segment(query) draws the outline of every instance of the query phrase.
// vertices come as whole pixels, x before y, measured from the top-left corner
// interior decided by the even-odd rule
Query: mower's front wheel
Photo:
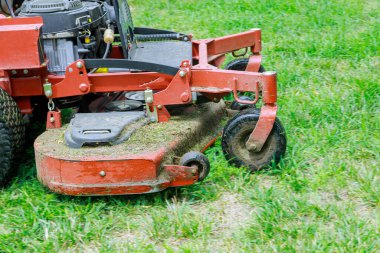
[[[252,172],[270,167],[273,164],[278,164],[281,158],[285,154],[286,148],[286,140],[285,131],[280,121],[276,118],[273,128],[267,140],[262,148],[259,152],[247,150],[246,143],[250,135],[254,129],[259,119],[260,114],[255,111],[249,112],[250,110],[245,110],[230,120],[223,130],[222,141],[222,146],[223,152],[227,160],[232,164],[238,167],[247,167]]]
[[[25,128],[23,120],[22,115],[16,103],[9,94],[0,88],[0,187],[6,184],[11,174],[15,158],[16,153],[20,151],[23,145],[24,141],[25,132]]]
[[[182,156],[180,163],[181,166],[194,167],[198,169],[198,175],[199,173],[198,181],[202,181],[206,178],[210,171],[210,163],[207,157],[202,153],[194,151],[191,151]]]

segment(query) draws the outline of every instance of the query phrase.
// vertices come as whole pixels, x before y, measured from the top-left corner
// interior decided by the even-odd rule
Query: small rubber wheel
[[[269,168],[273,163],[277,165],[282,157],[284,156],[286,149],[286,138],[285,131],[280,121],[276,118],[273,128],[266,142],[260,152],[251,151],[246,148],[246,143],[250,135],[254,129],[259,119],[259,113],[253,109],[248,109],[237,115],[228,122],[223,131],[222,140],[222,146],[223,152],[227,160],[233,165],[237,167],[247,167],[252,172],[263,169]]]
[[[22,115],[15,101],[4,90],[0,88],[0,186],[5,185],[8,181],[11,174],[12,170],[15,160],[16,155],[22,148],[24,143],[25,131],[25,127]]]
[[[180,165],[183,166],[191,167],[193,166],[198,168],[199,175],[198,180],[198,181],[202,181],[206,178],[210,171],[210,163],[207,157],[202,153],[194,151],[191,151],[182,156],[181,160],[180,161]]]

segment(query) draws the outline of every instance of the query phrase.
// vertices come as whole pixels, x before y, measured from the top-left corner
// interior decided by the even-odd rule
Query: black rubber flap
[[[117,142],[123,130],[129,125],[141,119],[145,118],[145,112],[141,111],[135,111],[131,112],[119,112],[97,113],[77,113],[73,119],[72,119],[68,128],[65,132],[65,144],[71,148],[81,148],[85,144],[107,143],[110,144]]]

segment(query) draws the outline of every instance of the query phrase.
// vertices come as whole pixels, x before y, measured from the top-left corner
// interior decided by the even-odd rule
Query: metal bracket
[[[146,104],[146,113],[148,118],[153,122],[158,122],[158,118],[157,107],[152,105],[154,101],[153,92],[153,90],[152,90],[148,88],[148,89],[144,91],[144,96]]]
[[[234,78],[234,82],[233,93],[235,101],[236,101],[241,104],[255,105],[258,101],[259,99],[260,87],[259,82],[256,82],[255,85],[255,100],[253,101],[245,100],[241,100],[238,95],[237,91],[238,83],[238,79],[236,78]]]
[[[46,129],[52,129],[61,128],[62,126],[62,124],[61,111],[58,109],[54,111],[49,111],[47,114]]]
[[[236,58],[245,56],[248,52],[248,47],[244,48],[244,51],[240,53],[238,51],[240,50],[233,51],[232,53],[233,57],[234,57]]]
[[[83,95],[88,94],[91,90],[91,86],[89,78],[86,69],[86,67],[83,60],[78,60],[67,66],[64,79],[58,83],[54,83],[52,86],[52,90],[53,96],[52,94],[51,98],[63,97],[66,97],[78,95]]]
[[[49,79],[46,79],[44,85],[43,83],[43,88],[45,96],[48,98],[52,97],[53,93],[52,88],[52,84],[47,80]]]
[[[255,72],[259,72],[262,60],[262,56],[259,54],[254,54],[249,57],[249,61],[247,66],[246,71]]]
[[[192,76],[190,61],[186,60],[181,63],[180,70],[177,74],[172,80],[165,90],[163,90],[154,94],[154,100],[153,104],[158,106],[159,105],[171,105],[184,104],[188,104],[192,102],[192,96],[190,86],[191,74]]]
[[[273,128],[276,119],[277,109],[278,109],[277,105],[264,105],[261,110],[259,119],[257,123],[255,128],[251,134],[246,144],[247,149],[251,151],[260,152],[262,148],[267,140]]]

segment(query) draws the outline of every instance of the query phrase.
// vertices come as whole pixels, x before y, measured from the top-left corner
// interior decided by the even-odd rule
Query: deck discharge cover
[[[85,144],[98,143],[107,143],[112,144],[122,137],[120,136],[125,127],[146,117],[144,111],[134,111],[132,112],[119,112],[97,113],[78,113],[72,118],[69,126],[65,132],[65,142],[68,147],[79,149]]]

